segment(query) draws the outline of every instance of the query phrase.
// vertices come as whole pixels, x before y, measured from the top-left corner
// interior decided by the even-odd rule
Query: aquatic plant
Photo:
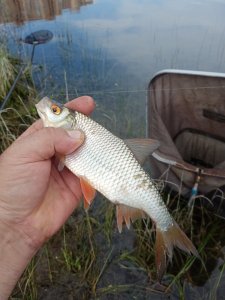
[[[11,58],[10,58],[9,54],[4,46],[1,46],[0,49],[0,101],[4,99],[4,98],[7,94],[16,76],[16,69],[12,62]]]
[[[5,149],[28,127],[32,124],[35,119],[36,115],[36,110],[34,109],[34,105],[36,93],[32,79],[31,70],[30,66],[23,69],[23,73],[10,97],[8,102],[4,109],[0,110],[0,153]],[[21,67],[21,61],[16,58],[12,57],[8,52],[6,47],[2,46],[0,48],[0,106],[10,89]]]

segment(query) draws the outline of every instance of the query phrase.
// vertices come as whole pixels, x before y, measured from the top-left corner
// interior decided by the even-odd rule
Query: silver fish
[[[85,140],[82,146],[73,153],[66,156],[63,162],[68,169],[78,177],[79,177],[84,198],[84,205],[87,209],[95,197],[95,191],[97,190],[112,202],[116,204],[117,223],[119,231],[122,232],[122,225],[124,221],[129,229],[131,222],[140,217],[150,216],[156,227],[156,261],[158,278],[161,279],[166,268],[166,255],[171,261],[173,252],[173,247],[176,246],[188,253],[198,256],[198,252],[192,243],[171,216],[168,211],[163,201],[159,192],[151,179],[141,166],[140,162],[145,157],[151,154],[160,144],[156,141],[145,139],[137,139],[124,141],[114,135],[105,128],[90,118],[76,111],[72,111],[52,101],[45,96],[36,106],[39,115],[43,121],[45,127],[61,127],[68,130],[79,129],[85,134]]]

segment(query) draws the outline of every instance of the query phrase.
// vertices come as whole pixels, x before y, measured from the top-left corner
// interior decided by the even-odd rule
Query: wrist
[[[19,228],[0,222],[0,291],[1,299],[8,299],[14,287],[19,279],[21,275],[33,256],[34,256],[38,249],[32,242],[28,236]]]

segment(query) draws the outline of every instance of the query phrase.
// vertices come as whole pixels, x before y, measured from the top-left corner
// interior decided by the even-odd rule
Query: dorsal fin
[[[134,139],[128,139],[124,140],[125,143],[133,153],[140,164],[143,164],[147,157],[153,153],[159,146],[160,145],[159,141],[152,139],[141,139],[138,138]]]

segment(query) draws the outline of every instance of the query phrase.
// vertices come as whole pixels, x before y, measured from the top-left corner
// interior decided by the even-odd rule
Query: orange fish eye
[[[58,105],[54,104],[51,106],[51,108],[52,112],[57,115],[59,115],[61,113],[61,109]]]

